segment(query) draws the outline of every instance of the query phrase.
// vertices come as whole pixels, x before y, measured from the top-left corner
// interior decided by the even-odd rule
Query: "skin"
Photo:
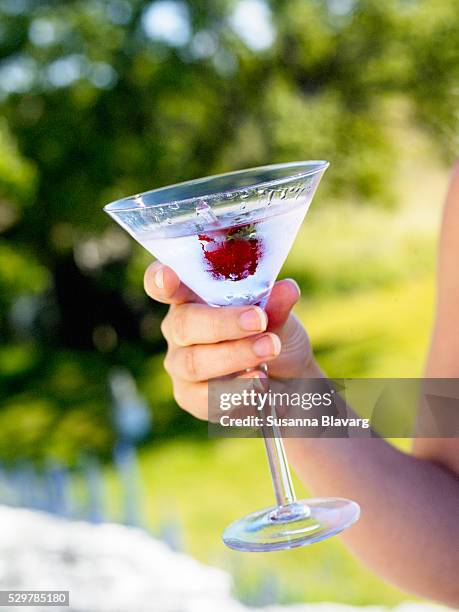
[[[345,544],[377,574],[403,589],[454,607],[459,606],[459,445],[457,439],[416,439],[412,454],[402,453],[382,439],[300,439],[286,438],[284,442],[289,461],[304,484],[317,496],[339,496],[355,499],[362,508],[361,520],[341,536]],[[314,358],[307,332],[291,311],[301,295],[296,283],[288,279],[275,283],[265,314],[259,307],[229,307],[218,309],[207,306],[181,282],[171,269],[155,261],[145,272],[145,290],[153,299],[171,305],[161,326],[168,345],[165,367],[172,379],[175,399],[181,407],[200,419],[207,419],[207,381],[211,378],[237,373],[267,361],[271,377],[307,378],[324,376]],[[459,163],[454,170],[446,202],[440,244],[437,313],[426,371],[427,377],[459,377],[459,276],[457,262],[457,245],[459,241]],[[264,376],[255,370],[244,377]]]

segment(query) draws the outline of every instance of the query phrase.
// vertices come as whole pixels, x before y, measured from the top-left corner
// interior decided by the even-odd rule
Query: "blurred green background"
[[[0,0],[0,461],[7,465],[26,459],[42,464],[51,459],[72,467],[84,452],[105,461],[111,516],[117,518],[120,492],[110,463],[114,439],[107,376],[114,365],[129,369],[153,412],[154,426],[141,451],[146,520],[152,528],[173,513],[183,525],[185,551],[233,571],[238,595],[249,602],[262,580],[277,581],[280,602],[334,600],[356,604],[394,604],[406,597],[362,568],[336,540],[289,553],[246,556],[223,549],[219,531],[233,519],[272,500],[262,446],[257,440],[207,440],[207,429],[174,406],[169,381],[162,368],[164,346],[158,326],[166,310],[145,298],[141,277],[151,258],[100,211],[105,203],[120,196],[203,175],[262,164],[303,159],[327,159],[332,162],[282,274],[295,277],[304,291],[297,312],[309,330],[318,360],[331,376],[415,376],[421,374],[433,314],[435,249],[448,170],[458,146],[459,56],[459,3],[455,0],[166,0],[88,0],[68,1]]]

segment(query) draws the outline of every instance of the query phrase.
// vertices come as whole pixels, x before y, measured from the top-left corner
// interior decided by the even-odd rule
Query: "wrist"
[[[306,459],[316,448],[321,446],[320,441],[315,437],[295,438],[285,437],[283,441],[289,460],[289,462],[296,471],[303,465]],[[311,379],[317,379],[326,378],[326,375],[317,362],[312,352],[311,352],[304,365],[302,375],[298,378]]]

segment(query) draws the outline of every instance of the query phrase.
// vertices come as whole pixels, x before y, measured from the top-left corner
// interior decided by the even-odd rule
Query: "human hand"
[[[217,308],[207,305],[181,281],[172,269],[156,261],[146,269],[144,284],[147,294],[157,301],[170,304],[169,311],[162,323],[161,329],[168,345],[164,366],[172,380],[175,399],[180,406],[198,418],[206,419],[208,407],[208,380],[241,372],[248,368],[256,368],[243,376],[253,378],[264,374],[255,369],[262,363],[269,363],[269,377],[290,378],[304,377],[313,358],[307,332],[291,311],[301,294],[295,281],[288,279],[275,283],[265,310],[255,306],[245,306]]]

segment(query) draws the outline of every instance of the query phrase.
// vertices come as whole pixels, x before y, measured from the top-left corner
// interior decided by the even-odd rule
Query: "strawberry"
[[[256,229],[254,224],[247,224],[224,229],[213,230],[198,236],[205,258],[208,263],[208,270],[215,279],[238,281],[245,279],[255,273],[262,253],[262,247],[260,239],[256,235]]]

